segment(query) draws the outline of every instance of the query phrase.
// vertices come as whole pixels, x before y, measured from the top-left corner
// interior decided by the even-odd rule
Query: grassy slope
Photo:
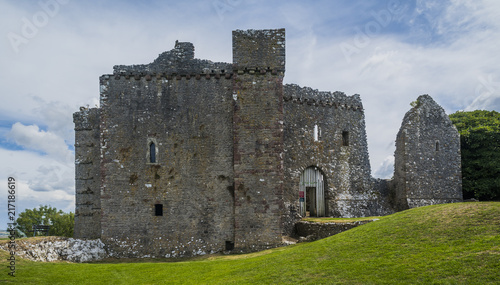
[[[252,254],[212,257],[204,260],[172,263],[127,263],[105,264],[38,263],[21,260],[17,262],[16,282],[27,284],[196,284],[214,283],[235,284],[249,283],[322,284],[342,283],[347,284],[414,284],[418,283],[453,284],[457,283],[482,284],[500,282],[500,202],[492,203],[466,203],[439,205],[414,209],[394,214],[326,239]],[[12,280],[8,275],[4,266],[0,281]],[[3,261],[8,256],[1,251],[0,257]]]

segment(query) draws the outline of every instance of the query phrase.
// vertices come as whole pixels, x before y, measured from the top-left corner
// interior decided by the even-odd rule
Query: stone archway
[[[325,210],[324,177],[318,167],[312,166],[305,169],[301,175],[300,178],[299,196],[300,212],[301,216],[305,217],[309,213],[309,216],[325,216]]]

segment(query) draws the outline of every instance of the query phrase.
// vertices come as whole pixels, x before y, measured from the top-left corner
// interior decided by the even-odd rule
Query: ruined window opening
[[[349,146],[349,132],[347,131],[343,131],[342,134],[342,145],[345,146]]]
[[[154,205],[155,207],[155,216],[163,216],[163,204],[156,204]]]
[[[230,241],[225,241],[225,249],[228,250],[233,250],[234,248],[234,242]]]
[[[438,152],[440,150],[439,141],[436,141],[435,148],[436,152]]]
[[[149,148],[150,148],[149,151],[150,155],[149,157],[150,163],[156,163],[156,148],[154,143],[152,142],[151,141]]]
[[[316,124],[314,127],[314,141],[320,141],[322,136],[321,134],[321,130],[320,127]]]

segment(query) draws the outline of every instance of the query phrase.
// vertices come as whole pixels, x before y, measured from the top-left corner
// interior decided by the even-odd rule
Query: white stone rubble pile
[[[104,245],[100,239],[94,240],[82,240],[70,238],[58,237],[48,237],[46,238],[33,240],[27,239],[26,240],[20,239],[16,240],[16,255],[29,260],[36,261],[49,262],[61,260],[75,262],[86,262],[98,260],[105,258],[107,254],[104,248]],[[0,244],[1,249],[7,250],[7,244]]]

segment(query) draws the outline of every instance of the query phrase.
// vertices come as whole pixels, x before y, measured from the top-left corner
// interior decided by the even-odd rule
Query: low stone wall
[[[374,221],[375,220],[367,220],[363,221],[349,222],[338,223],[340,222],[324,223],[301,221],[297,222],[295,225],[296,234],[300,237],[301,240],[308,241],[312,241],[328,237],[345,231],[364,224]]]
[[[95,240],[84,240],[62,237],[37,237],[39,238],[19,239],[16,240],[16,253],[19,257],[34,261],[50,262],[55,261],[85,262],[99,260],[108,256],[104,248],[104,244],[99,239]],[[0,249],[8,251],[8,243],[0,243]]]

